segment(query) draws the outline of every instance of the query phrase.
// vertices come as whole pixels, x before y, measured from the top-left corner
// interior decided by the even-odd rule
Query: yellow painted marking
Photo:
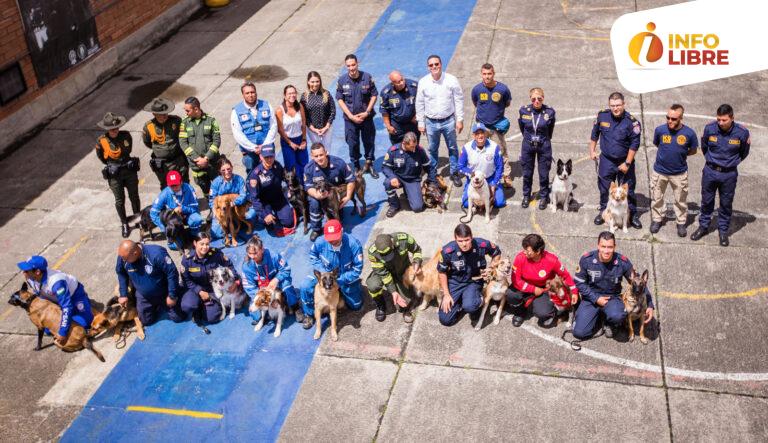
[[[133,412],[142,412],[182,416],[186,416],[195,418],[210,419],[223,419],[223,414],[200,411],[196,411],[183,409],[174,409],[140,406],[128,406],[125,410]]]
[[[660,291],[659,295],[670,298],[693,300],[714,300],[736,298],[753,297],[762,294],[768,293],[768,286],[756,288],[740,292],[728,293],[703,294],[681,293],[676,293],[665,291]]]
[[[139,186],[142,186],[145,182],[146,179],[145,178],[141,178],[138,183]]]
[[[590,27],[577,22],[568,16],[568,0],[561,0],[561,6],[563,14],[566,20],[577,27],[581,29],[588,30],[602,34],[608,35],[609,32],[601,29],[595,28]]]
[[[54,269],[59,269],[79,248],[88,238],[87,234],[86,236],[81,237],[79,241],[74,245],[65,251],[61,258],[51,267]]]
[[[563,39],[576,40],[601,41],[609,41],[609,37],[597,37],[583,36],[569,35],[555,34],[528,30],[501,26],[484,23],[478,23],[481,25],[493,29],[502,30],[539,37],[546,37]]]

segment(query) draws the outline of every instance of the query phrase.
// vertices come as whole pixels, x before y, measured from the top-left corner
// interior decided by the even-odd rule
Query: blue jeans
[[[295,170],[298,179],[301,185],[304,186],[304,169],[308,162],[308,151],[309,145],[304,149],[293,150],[286,140],[281,137],[281,147],[285,170]],[[301,145],[302,137],[300,134],[299,136],[290,139],[293,143]]]
[[[458,170],[458,150],[456,138],[455,117],[452,116],[443,121],[431,120],[427,118],[425,120],[426,133],[428,138],[430,159],[430,170],[428,176],[430,180],[435,181],[437,174],[437,167],[439,154],[440,134],[444,137],[448,150],[450,174],[455,174]]]
[[[497,185],[495,189],[495,193],[492,197],[492,203],[496,208],[501,208],[506,206],[506,202],[503,191],[502,187]],[[464,186],[462,197],[462,208],[468,208],[468,188],[470,183],[468,179]],[[487,207],[486,210],[490,210]]]

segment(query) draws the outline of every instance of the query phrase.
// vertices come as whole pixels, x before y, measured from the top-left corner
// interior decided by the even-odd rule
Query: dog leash
[[[565,339],[566,335],[570,333],[573,337],[572,327],[571,329],[567,329],[562,333],[561,338],[564,342],[565,341],[570,344],[572,350],[576,351],[580,351],[582,348],[581,344],[583,340],[576,339],[572,340]],[[596,334],[590,338],[597,338],[604,335],[605,331],[602,327]]]

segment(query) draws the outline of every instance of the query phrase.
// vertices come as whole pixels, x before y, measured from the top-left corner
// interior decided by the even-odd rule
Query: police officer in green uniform
[[[366,281],[368,292],[376,305],[375,319],[380,322],[384,321],[386,316],[386,304],[385,299],[382,295],[385,290],[392,296],[393,303],[403,314],[403,318],[406,323],[411,323],[413,319],[411,312],[411,297],[407,296],[400,280],[411,262],[409,255],[411,252],[415,270],[419,270],[422,263],[422,255],[420,247],[411,235],[403,232],[399,232],[391,234],[382,234],[376,237],[375,243],[368,248],[368,257],[371,263],[372,270]]]
[[[168,115],[174,110],[175,106],[173,102],[164,98],[156,98],[143,109],[153,114],[153,118],[144,125],[142,136],[144,145],[152,150],[151,158],[149,163],[159,182],[162,190],[166,187],[166,174],[172,170],[178,171],[181,175],[184,182],[189,182],[188,166],[186,158],[179,144],[179,134],[181,123],[181,118],[175,115]]]
[[[187,116],[182,121],[179,134],[179,143],[188,160],[194,178],[206,198],[209,194],[212,180],[217,176],[214,166],[219,159],[219,147],[221,143],[221,136],[219,124],[214,117],[203,112],[199,100],[195,97],[190,97],[185,100],[184,109]]]
[[[138,189],[139,158],[130,156],[132,149],[132,138],[129,132],[118,129],[126,123],[126,117],[107,112],[97,126],[107,131],[98,138],[95,148],[97,157],[105,166],[102,171],[102,175],[108,182],[110,190],[114,193],[115,205],[122,227],[122,237],[127,238],[130,233],[125,207],[125,191],[127,189],[133,213],[137,214],[141,211],[141,207]]]

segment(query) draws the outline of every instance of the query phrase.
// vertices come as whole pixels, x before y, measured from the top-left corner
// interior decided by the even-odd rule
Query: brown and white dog
[[[634,331],[633,322],[638,319],[640,320],[640,340],[643,344],[647,344],[648,340],[644,334],[647,307],[646,290],[648,278],[648,271],[646,270],[640,275],[636,273],[633,268],[631,276],[630,283],[622,294],[622,300],[624,304],[627,315],[626,321],[629,332],[629,340],[631,343],[634,339]]]
[[[246,233],[252,232],[252,226],[246,219],[246,214],[248,209],[249,203],[238,206],[234,204],[239,194],[224,194],[214,198],[213,202],[214,206],[213,211],[224,233],[224,244],[227,246],[238,246],[237,235],[243,225],[247,228]]]
[[[628,184],[626,183],[620,186],[615,182],[610,185],[609,196],[609,200],[606,208],[602,213],[604,221],[608,224],[609,229],[611,233],[615,232],[617,228],[621,228],[624,233],[628,233],[629,215],[629,208],[627,199],[628,195]]]
[[[253,312],[260,311],[261,317],[259,321],[254,327],[254,331],[260,331],[264,325],[267,316],[276,322],[274,337],[280,337],[282,326],[285,314],[285,306],[282,291],[278,288],[271,290],[267,288],[260,288],[249,308],[249,312]]]
[[[313,338],[316,340],[320,338],[322,333],[321,322],[321,317],[323,313],[328,312],[331,324],[330,329],[331,338],[334,342],[338,340],[337,329],[337,311],[345,306],[344,300],[340,296],[340,289],[337,280],[338,272],[335,268],[332,272],[324,272],[314,271],[317,283],[314,289],[315,333]]]
[[[139,319],[134,297],[130,297],[126,306],[124,307],[118,303],[118,297],[114,296],[106,303],[102,312],[95,315],[91,325],[91,336],[95,337],[105,331],[113,330],[113,340],[117,342],[120,338],[123,330],[133,323],[136,327],[137,337],[141,340],[145,340],[145,335],[143,325]]]
[[[42,339],[46,328],[54,334],[58,334],[61,317],[61,310],[58,305],[29,292],[26,281],[19,290],[11,295],[8,302],[14,306],[20,307],[26,311],[30,320],[37,328],[37,344],[34,350],[39,351],[42,347]],[[55,346],[66,352],[73,352],[86,349],[92,352],[101,362],[106,361],[103,356],[92,344],[89,336],[83,327],[72,321],[66,343],[62,345],[54,341]]]
[[[496,301],[499,303],[493,323],[494,325],[498,325],[502,316],[506,300],[506,292],[511,284],[512,262],[509,257],[503,256],[498,261],[494,260],[484,273],[486,284],[483,289],[483,307],[478,321],[475,327],[476,332],[480,330],[484,321],[485,317],[491,301]]]
[[[573,323],[575,311],[575,306],[578,300],[578,295],[571,292],[571,288],[568,287],[560,276],[556,275],[550,280],[547,280],[545,284],[545,289],[547,289],[550,298],[557,311],[557,316],[567,313],[567,319],[566,328],[571,330]]]
[[[479,170],[475,170],[469,178],[469,185],[467,188],[467,196],[468,212],[459,220],[463,223],[470,223],[475,213],[484,210],[486,223],[490,223],[491,199],[490,185],[487,183],[485,174]],[[468,216],[469,220],[464,220]]]
[[[436,254],[428,261],[422,264],[421,268],[417,274],[411,264],[408,268],[407,267],[403,275],[403,285],[417,295],[422,297],[422,301],[418,309],[423,311],[428,307],[432,300],[437,300],[438,306],[442,299],[442,292],[440,288],[437,266],[440,255],[439,249]]]
[[[437,176],[435,181],[427,180],[423,180],[421,187],[422,195],[425,207],[430,208],[437,208],[439,214],[440,213],[447,209],[447,201],[446,194],[448,187],[444,180],[441,176]]]

